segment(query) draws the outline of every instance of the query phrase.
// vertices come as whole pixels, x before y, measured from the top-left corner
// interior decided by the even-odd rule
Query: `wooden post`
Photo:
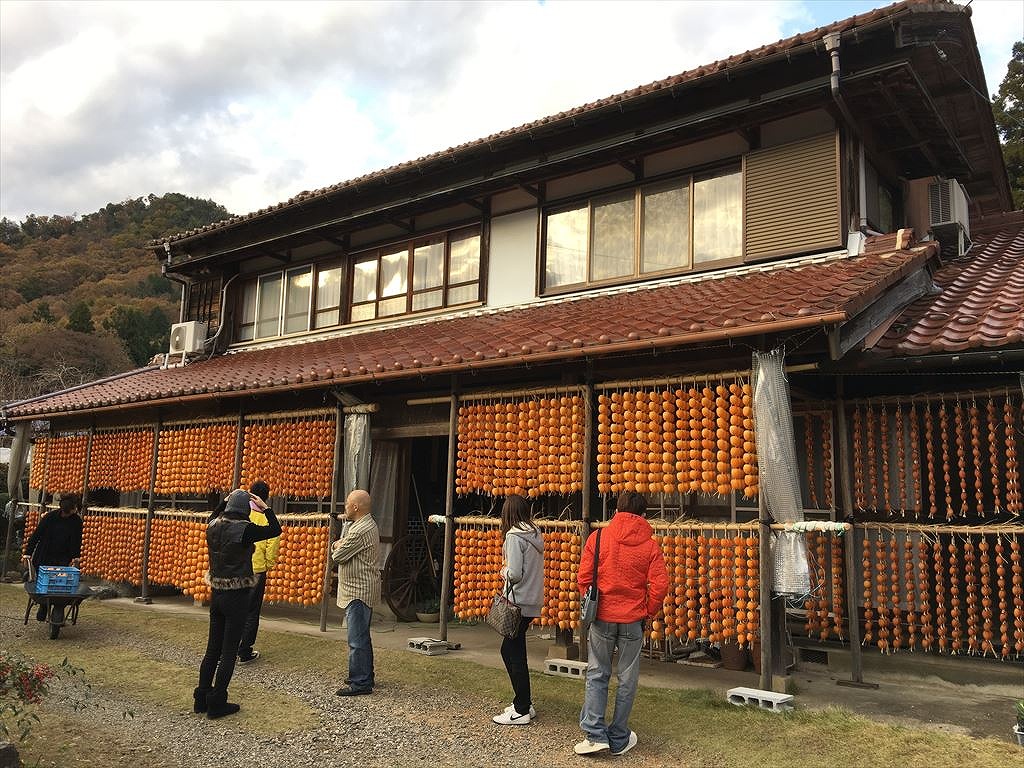
[[[758,518],[761,524],[759,531],[759,563],[760,609],[761,667],[759,688],[766,691],[772,690],[773,661],[773,649],[774,639],[772,629],[772,575],[770,537],[771,533],[770,526],[771,521],[764,503],[763,493],[758,493]]]
[[[450,401],[449,435],[445,514],[443,561],[441,579],[439,640],[448,640],[448,617],[450,608],[448,599],[452,581],[454,530],[454,506],[457,441],[458,396],[453,382],[452,392]],[[428,551],[428,557],[432,556]]]
[[[141,582],[141,595],[136,598],[136,602],[150,604],[152,601],[149,595],[148,569],[152,523],[155,507],[155,487],[159,449],[160,419],[158,414],[153,429],[153,451],[152,455],[148,502],[144,528]]]
[[[330,504],[329,513],[327,548],[323,578],[322,595],[320,610],[320,631],[325,633],[327,626],[328,602],[330,598],[330,580],[333,564],[331,560],[331,551],[334,540],[335,530],[335,518],[339,485],[341,481],[343,452],[344,448],[344,417],[342,407],[339,402],[336,411],[336,423]]]

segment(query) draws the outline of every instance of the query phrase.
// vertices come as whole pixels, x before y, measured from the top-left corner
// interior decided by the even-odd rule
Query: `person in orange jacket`
[[[578,586],[582,596],[593,581],[594,558],[598,532],[600,536],[597,574],[598,600],[596,617],[588,632],[588,664],[584,700],[579,723],[586,737],[573,748],[576,754],[584,755],[609,750],[614,755],[623,755],[637,744],[637,735],[627,725],[637,689],[644,623],[655,618],[661,610],[668,587],[668,577],[661,548],[653,539],[653,530],[645,518],[646,500],[639,493],[625,492],[618,497],[615,514],[607,527],[587,538],[578,571]],[[613,718],[609,725],[605,720],[612,655],[618,648],[617,688]]]
[[[276,565],[280,542],[280,535],[273,538],[257,542],[252,558],[253,572],[256,577],[256,583],[252,590],[244,628],[238,652],[239,663],[246,664],[255,661],[260,655],[253,647],[255,643],[264,599],[267,575]],[[249,521],[256,525],[263,526],[267,525],[267,519],[264,513],[269,496],[269,485],[261,480],[251,484],[250,493],[262,501],[262,505],[254,498],[250,505]]]

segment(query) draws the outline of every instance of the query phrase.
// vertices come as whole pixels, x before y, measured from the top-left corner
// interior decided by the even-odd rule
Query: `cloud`
[[[88,213],[111,201],[173,191],[216,200],[236,214],[262,208],[309,189],[315,189],[502,130],[773,41],[813,25],[807,4],[796,2],[635,2],[631,3],[503,2],[22,3],[4,0],[0,14],[0,214],[19,220],[29,213]],[[993,0],[975,0],[974,17],[994,39],[1006,37],[1007,22],[989,21]]]

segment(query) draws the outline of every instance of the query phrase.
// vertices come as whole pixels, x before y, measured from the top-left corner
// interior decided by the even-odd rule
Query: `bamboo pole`
[[[970,390],[939,393],[874,397],[847,401],[847,404],[855,406],[874,404],[906,404],[914,402],[931,402],[954,401],[958,399],[994,397],[1007,397],[1013,399],[1018,395],[1015,391],[1012,395],[1009,387],[1000,387],[981,390]]]
[[[233,416],[227,416],[225,417],[214,417],[203,419],[187,419],[163,422],[158,419],[156,423],[164,427],[197,426],[206,426],[224,424],[229,424],[235,421],[237,417]]]
[[[659,387],[676,385],[702,383],[712,381],[733,380],[751,377],[751,369],[736,370],[701,374],[683,374],[676,376],[647,379],[638,379],[604,382],[593,386],[594,390],[601,392],[613,389],[644,387]],[[809,363],[796,365],[785,366],[784,370],[788,373],[797,373],[814,371],[818,369],[818,363]]]
[[[962,535],[1024,535],[1024,525],[1011,523],[990,524],[973,526],[964,525],[954,526],[938,524],[932,525],[879,522],[857,523],[855,527],[866,531],[873,530],[894,533],[918,533],[928,535],[953,534]]]
[[[581,385],[573,385],[560,387],[543,387],[504,391],[485,391],[459,395],[459,402],[473,402],[481,400],[507,398],[520,398],[540,395],[559,396],[569,394],[583,395],[587,387]],[[411,406],[420,405],[437,405],[449,402],[450,396],[442,397],[416,398],[407,399],[406,404]]]
[[[303,417],[322,418],[327,418],[335,414],[335,410],[331,408],[319,408],[315,409],[304,409],[288,411],[261,413],[252,413],[245,416],[246,421],[277,421]]]

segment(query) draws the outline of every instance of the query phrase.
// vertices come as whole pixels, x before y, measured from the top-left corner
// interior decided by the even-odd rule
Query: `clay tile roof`
[[[923,297],[909,306],[895,321],[872,350],[884,356],[911,356],[1024,346],[1024,210],[988,217],[972,222],[973,246],[965,256],[948,262],[934,275],[934,281],[941,290],[937,295]]]
[[[247,393],[346,385],[373,380],[395,379],[489,367],[507,367],[527,363],[549,363],[633,351],[664,349],[706,341],[834,324],[848,319],[938,251],[932,242],[907,249],[868,253],[854,258],[821,257],[728,273],[694,276],[496,310],[477,310],[454,316],[410,321],[397,325],[347,330],[336,336],[287,345],[242,351],[167,369],[153,368],[6,406],[5,415],[13,419],[46,417],[89,410],[161,404],[177,399],[202,400]]]
[[[438,160],[454,161],[484,146],[529,135],[531,131],[555,123],[572,121],[590,112],[631,100],[644,98],[662,92],[671,92],[674,88],[745,64],[792,51],[803,46],[818,44],[826,33],[843,32],[874,23],[914,7],[933,9],[937,7],[958,7],[944,0],[904,0],[888,6],[863,13],[702,66],[512,128],[395,165],[326,187],[311,191],[304,191],[285,201],[251,212],[152,241],[150,245],[155,247],[223,229],[350,188],[355,188],[412,171],[419,172]]]

